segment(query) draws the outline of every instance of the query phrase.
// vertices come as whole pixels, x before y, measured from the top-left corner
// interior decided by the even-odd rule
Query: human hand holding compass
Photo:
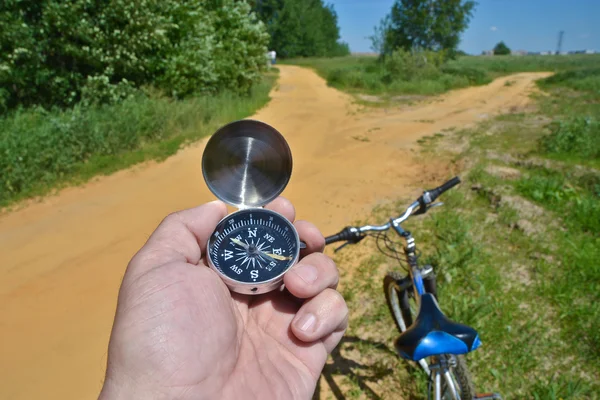
[[[163,398],[194,399],[236,399],[251,396],[263,399],[310,399],[327,357],[339,342],[347,326],[348,311],[342,296],[335,290],[339,276],[334,262],[321,253],[324,246],[323,236],[315,226],[305,221],[295,221],[295,211],[290,202],[282,198],[277,198],[265,206],[264,211],[281,215],[307,245],[299,255],[300,261],[292,266],[283,277],[284,289],[274,290],[260,296],[250,296],[231,292],[215,269],[207,268],[207,242],[226,213],[225,204],[217,201],[196,208],[175,213],[166,218],[128,265],[120,290],[117,311],[109,345],[106,377],[100,399]],[[234,235],[227,246],[243,250]],[[263,256],[276,255],[271,244]],[[291,260],[275,259],[285,264]]]

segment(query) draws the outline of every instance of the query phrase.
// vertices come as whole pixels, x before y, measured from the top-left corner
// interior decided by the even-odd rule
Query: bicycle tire
[[[399,290],[397,282],[406,277],[397,272],[389,272],[384,279],[384,283],[383,287],[388,307],[398,331],[401,333],[411,326],[418,310],[414,296],[409,296],[408,290]],[[425,373],[429,375],[430,372],[427,360],[423,359],[416,362]],[[412,304],[413,309],[410,308]]]
[[[456,365],[450,369],[450,373],[456,384],[458,382],[460,399],[463,400],[470,400],[476,398],[476,394],[473,382],[464,356],[460,355],[455,355]],[[452,399],[450,392],[445,391],[446,383],[442,377],[442,399]],[[430,400],[434,398],[434,389],[432,379],[430,379],[428,386],[428,399]]]
[[[399,332],[402,333],[413,323],[413,316],[410,307],[409,293],[405,290],[398,290],[397,282],[405,278],[406,277],[397,272],[388,272],[385,277],[383,287],[387,305],[396,326]]]

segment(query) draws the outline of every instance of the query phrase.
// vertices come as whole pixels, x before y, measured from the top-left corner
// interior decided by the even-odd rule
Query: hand
[[[328,355],[339,342],[347,328],[348,311],[342,296],[335,290],[338,280],[338,272],[332,260],[320,253],[324,247],[324,238],[314,225],[299,220],[294,225],[308,248],[301,253],[302,259],[284,277],[285,289],[258,296],[248,296],[231,293],[214,271],[207,267],[203,258],[207,240],[220,220],[226,215],[226,206],[220,202],[212,202],[196,208],[172,214],[164,220],[129,264],[120,289],[117,309],[109,346],[107,372],[100,399],[310,399]],[[295,214],[293,206],[286,199],[278,198],[269,207],[293,221]]]

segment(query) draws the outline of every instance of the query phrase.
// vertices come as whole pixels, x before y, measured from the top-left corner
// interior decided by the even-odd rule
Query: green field
[[[460,172],[464,183],[442,197],[445,206],[407,223],[422,251],[421,261],[436,266],[441,309],[451,318],[474,326],[481,335],[483,346],[467,357],[476,386],[480,391],[498,391],[507,399],[596,399],[600,391],[600,156],[600,70],[564,71],[538,83],[546,93],[537,97],[538,112],[506,114],[464,131],[447,130],[421,140],[421,158],[445,159],[450,163],[469,166]],[[359,245],[335,255],[339,266],[353,265],[352,273],[343,277],[341,287],[352,313],[348,335],[325,373],[336,378],[348,399],[377,398],[425,398],[427,379],[420,371],[410,367],[393,353],[391,345],[397,335],[382,294],[382,281],[386,271],[400,269],[394,261],[379,254],[373,241],[366,240]],[[394,203],[378,207],[363,222],[377,223],[401,212],[412,199],[401,199]]]
[[[42,109],[28,109],[0,118],[0,207],[25,198],[41,195],[67,184],[82,183],[99,174],[108,174],[140,162],[151,160],[161,160],[173,154],[184,144],[211,134],[223,124],[249,116],[268,102],[270,90],[276,79],[276,73],[273,69],[247,96],[224,91],[218,95],[200,95],[178,100],[155,93],[147,93],[113,105],[87,107],[79,106],[66,110],[46,111]]]
[[[353,93],[363,93],[377,95],[402,95],[406,94],[433,95],[457,88],[488,83],[493,79],[500,76],[520,72],[543,71],[557,72],[574,69],[600,67],[600,54],[592,55],[544,56],[500,56],[494,57],[464,56],[436,66],[411,57],[400,57],[387,63],[380,62],[377,57],[361,56],[353,56],[333,58],[302,58],[285,60],[283,63],[311,67],[333,87]]]

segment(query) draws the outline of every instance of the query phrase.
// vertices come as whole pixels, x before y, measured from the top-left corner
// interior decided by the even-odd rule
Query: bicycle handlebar
[[[348,245],[357,243],[365,237],[366,233],[371,232],[378,232],[385,231],[391,228],[392,224],[396,226],[408,219],[416,209],[418,214],[425,213],[433,202],[442,194],[455,186],[461,182],[459,177],[455,177],[434,189],[426,191],[414,202],[408,207],[402,215],[396,218],[392,218],[388,223],[381,225],[367,225],[360,227],[347,227],[338,233],[325,238],[326,245],[342,241],[346,241]]]
[[[341,241],[351,241],[352,239],[357,237],[358,232],[355,228],[351,227],[347,227],[343,229],[343,230],[336,234],[326,237],[325,240],[326,245],[336,242]]]
[[[429,204],[436,200],[441,194],[457,185],[461,182],[459,177],[454,177],[437,188],[427,191],[421,196],[420,201],[422,199],[425,204]]]

